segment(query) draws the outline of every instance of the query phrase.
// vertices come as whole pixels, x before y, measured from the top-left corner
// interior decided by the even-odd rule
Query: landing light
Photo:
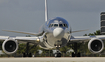
[[[57,46],[56,45],[56,47],[57,47]]]
[[[39,38],[35,41],[39,42],[41,40]]]

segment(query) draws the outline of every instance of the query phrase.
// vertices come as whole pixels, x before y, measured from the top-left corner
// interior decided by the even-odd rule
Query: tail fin
[[[47,0],[45,0],[45,22],[48,21],[48,13],[47,4]]]

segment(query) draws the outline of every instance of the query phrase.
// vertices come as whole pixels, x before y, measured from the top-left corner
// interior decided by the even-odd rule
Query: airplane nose
[[[57,27],[59,28],[55,28],[53,32],[53,35],[54,37],[59,39],[63,37],[64,35],[64,29]]]

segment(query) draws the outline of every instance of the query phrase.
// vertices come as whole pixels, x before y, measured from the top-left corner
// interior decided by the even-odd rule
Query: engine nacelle
[[[88,49],[93,53],[99,53],[103,50],[104,46],[104,44],[102,40],[100,39],[94,38],[90,40],[88,44]]]
[[[11,54],[15,53],[18,49],[18,44],[17,40],[11,39],[7,39],[3,42],[2,47],[3,51],[7,54]]]

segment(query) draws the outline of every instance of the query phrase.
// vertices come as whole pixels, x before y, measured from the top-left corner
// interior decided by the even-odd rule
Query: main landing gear
[[[74,53],[73,51],[72,56],[73,57],[81,57],[80,53]]]
[[[29,46],[29,41],[26,45],[26,51],[23,53],[23,57],[32,57],[32,53],[28,53],[30,52],[28,51],[34,47],[36,46],[34,44],[30,49]]]
[[[77,51],[78,47],[79,47],[81,46],[76,44],[78,43],[74,43],[73,45],[72,43],[72,49],[75,51],[72,53],[72,57],[81,57],[81,56],[80,52]],[[75,52],[75,53],[74,54],[74,52]]]

